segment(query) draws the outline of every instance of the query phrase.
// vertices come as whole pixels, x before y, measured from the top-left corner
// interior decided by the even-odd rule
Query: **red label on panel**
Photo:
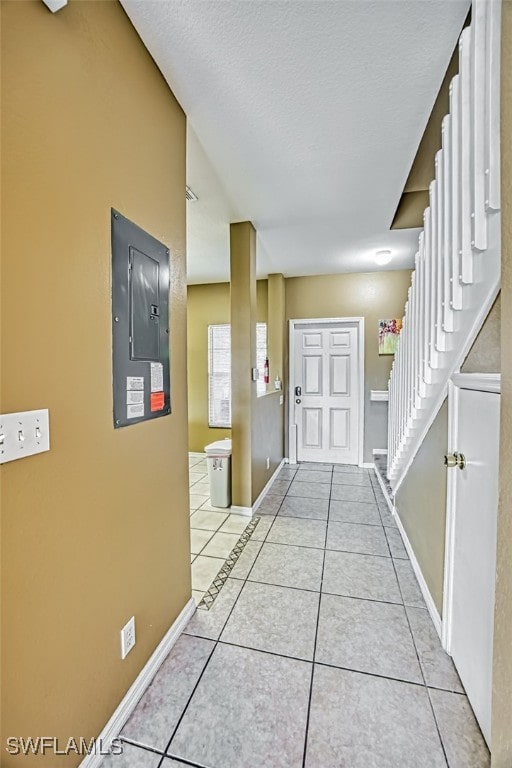
[[[163,410],[164,406],[164,401],[165,399],[164,392],[157,392],[151,393],[150,400],[150,408],[151,412]]]

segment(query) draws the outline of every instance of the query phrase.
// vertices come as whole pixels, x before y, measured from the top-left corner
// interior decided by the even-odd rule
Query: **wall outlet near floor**
[[[124,659],[135,644],[136,640],[135,633],[135,619],[133,615],[122,629],[120,633],[121,641],[121,659]]]
[[[270,459],[268,456],[266,459],[266,468],[269,469],[270,469]]]

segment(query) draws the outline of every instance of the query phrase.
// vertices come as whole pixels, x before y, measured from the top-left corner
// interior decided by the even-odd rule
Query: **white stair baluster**
[[[452,213],[451,217],[452,227],[452,242],[451,255],[452,267],[451,290],[451,307],[455,310],[462,310],[462,285],[460,280],[461,272],[461,232],[460,217],[461,213],[460,184],[460,76],[456,75],[450,85],[451,132],[451,145],[452,149],[451,158],[452,162],[451,189]]]
[[[471,60],[472,73],[471,84],[471,120],[472,124],[471,163],[472,178],[471,183],[471,222],[472,228],[471,243],[473,248],[483,251],[487,248],[487,221],[485,207],[485,102],[486,97],[485,86],[485,63],[486,29],[487,15],[484,3],[478,2],[473,5],[471,29],[473,54]]]
[[[438,288],[438,256],[437,251],[438,243],[437,230],[438,198],[437,189],[438,183],[435,178],[430,185],[430,209],[431,213],[430,222],[430,284],[431,288],[430,297],[430,309],[431,325],[429,339],[429,358],[430,364],[433,369],[439,368],[439,353],[436,347],[437,330],[436,326],[437,320]]]
[[[431,384],[433,380],[432,369],[430,362],[430,352],[433,335],[433,322],[431,298],[431,284],[432,272],[431,268],[432,256],[431,229],[431,208],[429,207],[425,210],[424,217],[424,228],[425,236],[423,277],[425,298],[424,311],[424,316],[425,320],[423,329],[424,333],[423,338],[423,379],[427,385]]]
[[[486,15],[486,55],[485,78],[486,98],[485,143],[485,171],[486,181],[485,204],[488,212],[500,211],[500,67],[501,4],[501,0],[475,0],[477,5],[484,4]]]
[[[473,280],[473,254],[471,244],[471,194],[470,190],[471,178],[470,168],[471,158],[471,34],[470,27],[462,31],[459,43],[460,109],[460,122],[459,126],[460,138],[459,150],[460,154],[459,182],[460,212],[459,219],[461,267],[460,279],[463,284],[471,284]]]
[[[437,191],[436,221],[435,224],[436,246],[436,278],[437,282],[436,301],[436,334],[435,345],[437,350],[441,353],[447,350],[448,337],[443,327],[444,278],[444,153],[442,149],[437,152],[435,161],[436,167]]]
[[[443,273],[442,325],[445,332],[450,334],[454,329],[454,312],[451,306],[451,289],[452,267],[451,255],[452,237],[452,217],[451,182],[451,163],[451,118],[448,114],[444,119],[442,125],[443,167],[443,247],[442,251]]]

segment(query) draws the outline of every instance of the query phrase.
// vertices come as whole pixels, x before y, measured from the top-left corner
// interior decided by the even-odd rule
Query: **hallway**
[[[105,758],[101,768],[163,768],[188,765],[204,768],[413,768],[486,768],[490,759],[453,665],[440,645],[396,527],[374,473],[358,467],[302,464],[299,468],[284,467],[257,512],[258,523],[209,611],[199,607],[120,734],[125,741],[123,756]]]

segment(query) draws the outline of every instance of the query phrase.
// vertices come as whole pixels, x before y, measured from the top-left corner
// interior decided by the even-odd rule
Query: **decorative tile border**
[[[235,546],[228,556],[224,564],[196,607],[205,611],[210,609],[221,590],[257,526],[261,518],[259,517],[254,517],[245,528]]]

